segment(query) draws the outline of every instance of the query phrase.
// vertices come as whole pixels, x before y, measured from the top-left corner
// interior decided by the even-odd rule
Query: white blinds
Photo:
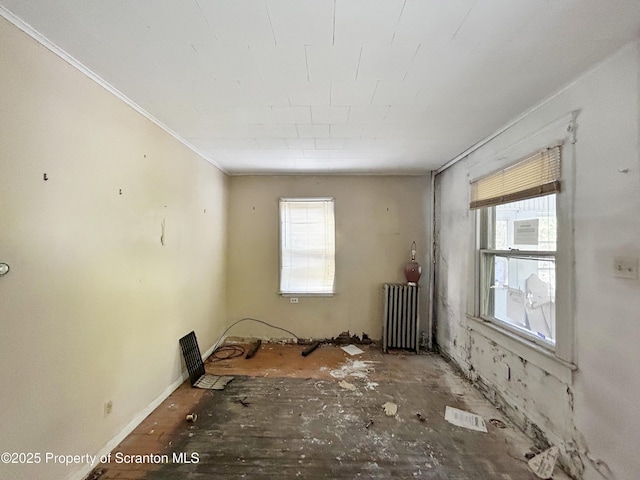
[[[335,258],[335,234],[334,201],[330,198],[280,199],[280,242],[281,246],[280,293],[289,294],[334,294]]]
[[[471,183],[471,195],[470,208],[474,209],[502,204],[536,197],[560,191],[561,146],[557,145],[531,154],[515,164],[476,180]]]

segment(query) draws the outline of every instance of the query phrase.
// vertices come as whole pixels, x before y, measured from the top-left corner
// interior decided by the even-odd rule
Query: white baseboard
[[[129,435],[132,431],[188,378],[188,371],[183,371],[180,377],[171,384],[144,409],[140,412],[119,432],[96,454],[98,458],[108,454]],[[83,480],[97,465],[87,465],[70,475],[66,480]],[[202,356],[205,361],[213,352],[215,345],[205,352]]]

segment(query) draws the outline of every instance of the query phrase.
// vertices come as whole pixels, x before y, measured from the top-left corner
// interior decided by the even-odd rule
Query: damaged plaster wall
[[[10,272],[0,278],[0,426],[0,452],[41,452],[39,465],[0,464],[0,479],[81,479],[92,467],[84,462],[66,466],[45,461],[45,452],[66,455],[96,455],[144,418],[149,409],[180,383],[185,372],[177,339],[195,329],[203,352],[222,334],[225,311],[225,262],[228,177],[88,77],[0,17],[0,220],[0,261],[10,264]],[[105,415],[105,402],[112,401],[112,413]]]
[[[411,241],[417,241],[417,262],[422,263],[421,320],[424,330],[427,322],[427,273],[428,217],[430,206],[430,177],[420,176],[237,176],[230,179],[228,306],[230,322],[246,317],[257,318],[287,329],[304,338],[331,338],[347,330],[359,336],[364,332],[374,340],[382,337],[383,284],[387,282],[406,282],[403,267],[410,258]],[[280,197],[334,197],[336,226],[336,295],[332,297],[299,297],[299,304],[290,304],[290,298],[279,296],[279,230],[278,201]],[[286,338],[288,334],[251,322],[243,322],[233,329],[231,335],[271,338]]]
[[[548,442],[560,446],[562,466],[575,478],[589,480],[640,478],[640,462],[636,450],[640,442],[640,417],[637,413],[637,400],[640,396],[640,352],[637,346],[640,281],[614,277],[613,260],[619,256],[637,259],[640,253],[640,46],[638,42],[628,45],[528,113],[521,121],[436,177],[436,339],[442,352],[454,361],[494,402],[502,407],[540,446]],[[531,349],[473,318],[475,307],[474,215],[468,209],[469,181],[507,165],[523,155],[558,140],[566,141],[563,151],[563,186],[558,198],[564,256],[558,258],[558,320],[564,341],[558,343],[558,360]],[[575,144],[568,129],[574,114],[577,118]],[[560,324],[574,317],[574,333]]]

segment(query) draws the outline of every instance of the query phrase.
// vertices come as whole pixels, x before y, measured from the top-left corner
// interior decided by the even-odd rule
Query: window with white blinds
[[[561,148],[559,144],[536,152],[510,166],[473,181],[471,185],[471,193],[470,208],[474,209],[508,203],[560,192],[560,176]]]
[[[335,263],[335,233],[334,200],[330,198],[282,198],[279,203],[280,219],[280,294],[332,295],[334,291]]]

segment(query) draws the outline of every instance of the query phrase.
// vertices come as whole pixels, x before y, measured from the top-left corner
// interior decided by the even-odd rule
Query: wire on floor
[[[214,351],[210,358],[210,362],[214,362],[224,360],[240,357],[246,353],[246,349],[240,345],[221,345],[218,349]]]
[[[223,332],[218,340],[214,345],[213,350],[214,354],[221,348],[220,345],[226,334],[231,328],[240,323],[246,321],[251,321],[263,324],[269,327],[283,331],[293,336],[296,340],[300,339],[296,334],[288,330],[261,320],[249,317],[246,317],[236,321],[232,324]]]

